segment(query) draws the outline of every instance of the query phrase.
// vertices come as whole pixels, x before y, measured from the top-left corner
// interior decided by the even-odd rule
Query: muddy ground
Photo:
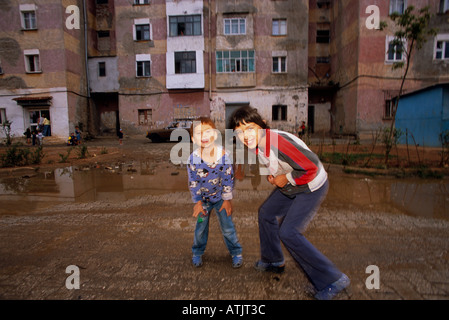
[[[191,246],[195,221],[191,216],[192,205],[185,178],[185,184],[179,183],[170,191],[141,193],[137,196],[100,199],[89,201],[65,201],[45,202],[1,198],[3,203],[0,213],[0,299],[125,299],[198,300],[220,299],[233,300],[313,300],[311,285],[286,251],[286,273],[279,275],[256,272],[251,265],[259,258],[257,209],[271,191],[262,182],[256,189],[248,188],[235,192],[233,217],[244,252],[244,266],[233,270],[215,218],[211,220],[211,229],[203,267],[197,270],[190,265]],[[351,286],[336,298],[341,300],[418,299],[449,299],[449,219],[406,215],[393,206],[364,203],[346,204],[342,193],[343,202],[334,197],[325,201],[305,233],[309,240],[335,263],[351,280]],[[150,162],[152,170],[167,170],[167,174],[160,180],[161,185],[176,178],[182,181],[186,170],[169,162],[169,153],[173,143],[153,144],[143,137],[128,137],[121,146],[114,138],[100,138],[87,142],[89,156],[85,159],[77,159],[77,152],[72,152],[67,163],[59,163],[60,155],[66,153],[69,147],[56,142],[44,146],[45,156],[40,166],[34,165],[27,168],[4,168],[0,170],[0,178],[26,179],[36,172],[50,171],[58,167],[74,166],[91,170],[113,170],[122,163]],[[65,284],[69,275],[65,269],[72,264],[80,268],[80,288],[69,290]],[[367,266],[377,265],[380,275],[380,288],[367,288]],[[346,152],[349,148],[371,152],[370,145],[351,145],[344,143],[327,145],[328,150]],[[337,186],[344,174],[341,166],[326,165],[332,185]],[[419,161],[434,159],[436,164],[441,156],[438,149],[425,149],[420,155]],[[317,152],[326,146],[317,142],[311,147]],[[350,174],[358,179],[379,179],[360,175]],[[126,169],[115,174],[130,174]]]

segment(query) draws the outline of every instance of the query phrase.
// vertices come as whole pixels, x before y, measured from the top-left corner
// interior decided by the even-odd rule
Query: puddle
[[[339,205],[349,208],[353,207],[378,211],[392,212],[396,212],[418,217],[441,219],[449,220],[449,184],[448,180],[423,179],[418,178],[400,179],[379,177],[371,178],[341,174],[329,175],[330,185],[330,189],[326,200],[328,205]]]
[[[20,177],[6,177],[0,179],[0,214],[19,214],[43,208],[63,202],[125,201],[139,196],[160,194],[183,191],[187,191],[187,174],[184,166],[175,166],[169,163],[155,165],[149,162],[129,163],[104,167],[76,167],[58,168],[53,171],[37,173],[25,173]],[[428,218],[449,219],[449,181],[442,180],[375,178],[329,172],[330,188],[324,205],[353,210],[381,210]],[[271,190],[272,186],[252,167],[246,165],[236,170],[236,190]]]

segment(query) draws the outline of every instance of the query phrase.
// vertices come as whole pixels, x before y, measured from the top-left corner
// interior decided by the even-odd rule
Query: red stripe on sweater
[[[310,182],[315,178],[318,171],[318,167],[310,160],[296,147],[290,142],[286,139],[280,135],[273,132],[267,130],[267,135],[272,135],[268,141],[281,152],[287,156],[295,162],[299,166],[306,172],[303,175],[293,180],[295,180],[296,185],[301,185],[306,184]]]

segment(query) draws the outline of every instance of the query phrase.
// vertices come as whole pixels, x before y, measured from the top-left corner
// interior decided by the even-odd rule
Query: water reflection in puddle
[[[18,214],[44,208],[55,203],[66,202],[119,201],[124,201],[138,196],[162,194],[177,191],[187,191],[187,174],[184,166],[175,166],[171,164],[155,164],[144,162],[114,165],[103,167],[68,167],[40,173],[26,173],[19,177],[8,177],[0,179],[0,214]],[[331,171],[329,175],[330,189],[324,205],[338,207],[352,210],[365,209],[404,213],[410,215],[430,218],[449,219],[449,184],[448,180],[400,179],[349,175]],[[271,190],[272,186],[262,177],[257,174],[257,170],[245,166],[236,169],[236,190]]]

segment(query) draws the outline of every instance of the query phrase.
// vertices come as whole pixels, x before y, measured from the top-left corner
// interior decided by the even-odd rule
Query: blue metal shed
[[[400,129],[404,133],[399,142],[399,144],[406,144],[406,137],[405,133],[408,132],[408,143],[413,145],[412,134],[417,144],[421,146],[440,147],[441,143],[439,135],[449,130],[449,83],[438,84],[405,94],[400,98],[395,123],[396,128]]]

